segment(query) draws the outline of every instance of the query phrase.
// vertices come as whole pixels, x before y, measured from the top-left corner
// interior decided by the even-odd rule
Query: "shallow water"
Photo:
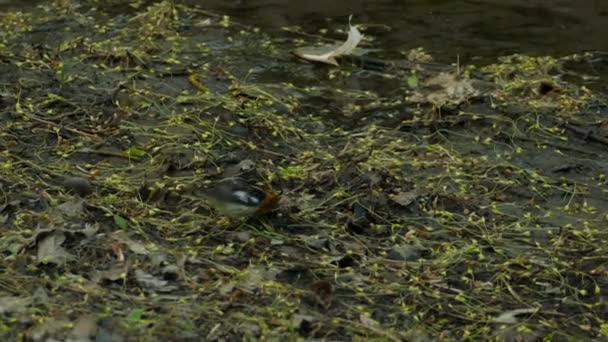
[[[484,62],[514,52],[558,55],[601,48],[601,34],[584,34],[592,25],[554,4],[550,11],[493,4],[494,17],[471,1],[458,6],[430,0],[397,12],[388,0],[327,8],[321,13],[259,1],[257,5],[215,1],[215,12],[234,14],[235,20],[263,27],[263,33],[241,34],[242,26],[192,25],[208,16],[181,10],[176,30],[162,25],[171,8],[131,10],[126,0],[101,1],[104,11],[90,20],[56,20],[56,12],[32,11],[36,24],[6,40],[7,57],[0,61],[0,146],[7,146],[0,156],[0,222],[14,228],[1,230],[0,247],[9,270],[0,274],[4,301],[11,304],[12,318],[0,332],[0,340],[20,340],[18,334],[48,329],[47,339],[65,340],[75,313],[104,319],[88,324],[127,340],[147,335],[155,339],[269,339],[364,339],[385,331],[392,340],[471,339],[524,340],[498,329],[494,316],[512,315],[529,339],[586,340],[602,336],[606,314],[606,260],[608,200],[606,130],[606,99],[566,82],[538,82],[566,75],[578,83],[583,77],[551,68],[551,58],[515,58],[496,67],[496,84],[482,79],[501,92],[480,97],[468,92],[445,105],[413,101],[418,92],[441,94],[441,88],[409,85],[410,69],[394,70],[394,78],[344,62],[343,69],[295,62],[287,53],[294,45],[291,36],[315,42],[320,35],[342,40],[348,12],[356,13],[356,23],[386,23],[391,31],[377,26],[366,31],[375,56],[398,59],[401,52],[420,45],[441,61]],[[278,212],[250,223],[226,222],[203,203],[198,191],[248,164],[284,196]],[[60,173],[68,173],[94,189],[77,201],[67,192],[80,192]],[[469,79],[444,78],[445,93],[466,90]],[[598,54],[597,62],[584,62],[593,75],[608,68],[605,56]],[[39,289],[56,288],[50,305],[36,305]],[[329,29],[313,37],[279,31],[281,26],[297,24],[310,34]],[[542,36],[561,23],[576,23],[577,31],[556,30],[561,36]],[[416,75],[424,82],[433,70],[420,69]],[[279,52],[259,46],[276,40]],[[82,287],[64,286],[66,279],[77,279]],[[107,16],[116,16],[108,29],[95,30],[108,22]],[[112,323],[104,312],[117,312],[116,324]],[[569,33],[572,45],[558,44]],[[296,315],[311,318],[295,324]],[[51,182],[60,176],[63,189]]]
[[[463,62],[480,59],[494,61],[495,57],[515,53],[558,56],[585,51],[608,50],[608,0],[560,0],[542,1],[512,0],[469,0],[465,1],[435,0],[414,0],[406,1],[384,0],[367,1],[363,0],[311,0],[300,2],[284,0],[208,0],[202,5],[207,9],[229,14],[239,21],[273,31],[285,26],[300,25],[306,32],[315,33],[322,29],[341,29],[346,25],[348,14],[353,14],[355,24],[379,25],[369,33],[375,40],[372,47],[380,49],[388,56],[398,56],[400,52],[421,46],[442,62],[453,62],[458,54]],[[0,0],[0,12],[10,8],[29,7],[40,1]],[[200,5],[201,1],[187,0],[187,3]],[[122,1],[111,1],[107,3],[113,6]]]
[[[564,0],[542,1],[508,0],[504,1],[492,0],[479,1],[419,0],[405,1],[383,0],[370,1],[358,0],[346,0],[327,1],[311,0],[303,2],[278,0],[234,1],[208,0],[206,6],[229,14],[243,21],[268,29],[284,26],[299,25],[310,33],[322,28],[338,28],[345,24],[349,14],[353,14],[355,23],[388,25],[391,31],[377,30],[373,33],[378,48],[394,53],[422,46],[432,55],[444,61],[453,61],[458,54],[465,60],[475,57],[490,58],[507,54],[518,53],[556,56],[591,50],[608,50],[608,2],[601,0],[584,0],[574,1]]]

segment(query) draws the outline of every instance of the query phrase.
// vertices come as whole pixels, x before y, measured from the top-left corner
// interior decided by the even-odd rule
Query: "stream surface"
[[[415,0],[405,1],[383,0],[368,1],[360,0],[311,0],[299,2],[284,0],[209,0],[204,2],[205,9],[227,14],[244,23],[262,28],[270,32],[286,26],[300,25],[306,32],[315,33],[322,29],[343,28],[349,14],[354,14],[354,23],[386,26],[385,30],[374,30],[375,46],[390,55],[418,47],[424,47],[427,52],[444,62],[453,62],[458,54],[463,62],[479,58],[493,60],[498,56],[515,53],[558,56],[586,51],[608,51],[608,0],[563,0],[541,1],[511,0],[460,1],[440,0]],[[29,8],[41,1],[0,0],[0,11],[18,8]],[[201,2],[191,0],[183,2],[200,6]],[[122,11],[129,11],[129,6],[118,6]],[[113,6],[121,1],[109,1]]]
[[[192,0],[177,9],[168,1],[89,0],[0,1],[0,98],[0,252],[4,261],[0,279],[1,340],[57,340],[103,338],[115,340],[267,340],[317,339],[348,340],[603,340],[608,336],[608,254],[608,183],[608,53],[606,0],[552,1],[360,1]],[[282,193],[277,210],[244,222],[229,219],[204,196],[213,185],[242,176]],[[349,14],[366,35],[367,63],[342,62],[339,67],[299,62],[289,53],[295,47],[345,40]],[[405,64],[405,53],[419,47],[440,63]],[[456,75],[457,55],[465,73]]]
[[[591,50],[608,50],[608,2],[597,0],[570,1],[566,0],[542,1],[509,0],[503,1],[494,0],[482,1],[417,0],[405,1],[379,0],[375,1],[351,0],[324,1],[314,0],[299,2],[279,0],[235,1],[211,0],[206,2],[208,8],[226,13],[250,24],[273,30],[284,26],[299,25],[312,32],[319,29],[331,27],[327,18],[344,23],[349,14],[353,14],[355,23],[388,25],[391,29],[376,38],[380,48],[387,51],[407,50],[420,46],[424,47],[430,54],[446,61],[453,61],[458,53],[463,58],[479,57],[488,58],[515,53],[556,56]]]
[[[181,2],[229,16],[242,23],[260,28],[277,38],[282,36],[281,28],[299,26],[305,32],[325,36],[340,41],[344,39],[343,35],[334,32],[344,29],[349,15],[353,14],[353,23],[372,27],[365,33],[374,38],[371,46],[382,58],[399,59],[409,50],[421,47],[439,62],[485,65],[495,62],[497,57],[518,53],[528,55],[560,57],[566,55],[591,51],[608,51],[608,1],[598,0],[563,0],[541,1],[511,0],[469,0],[465,1],[435,0],[417,0],[405,1],[383,0],[370,1],[358,0],[338,0],[332,1],[312,0],[301,2],[282,0],[206,0],[203,7],[197,0],[186,0]],[[24,10],[45,2],[38,1],[0,0],[0,13],[10,10],[20,9]],[[595,87],[604,91],[608,90],[608,67],[595,67],[591,72],[596,78]],[[116,13],[122,13],[138,11],[128,5],[128,1],[117,0],[99,4]],[[155,3],[155,1],[143,1],[139,8]]]

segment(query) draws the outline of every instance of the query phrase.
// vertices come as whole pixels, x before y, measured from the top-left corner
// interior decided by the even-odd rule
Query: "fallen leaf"
[[[28,329],[28,336],[31,336],[30,340],[37,341],[50,341],[54,340],[49,336],[58,336],[59,332],[64,331],[65,327],[70,325],[72,323],[63,319],[50,317],[49,318],[36,325],[30,329]]]
[[[332,285],[327,281],[321,280],[312,284],[311,288],[315,296],[316,301],[325,309],[328,309],[331,305],[333,300],[333,296],[334,290]]]
[[[493,320],[497,323],[514,324],[518,321],[516,316],[520,315],[521,314],[531,314],[535,313],[539,310],[538,309],[532,308],[525,308],[521,309],[517,309],[506,311],[502,313],[497,317]]]
[[[54,232],[41,239],[37,244],[38,248],[37,255],[38,262],[47,263],[62,264],[69,260],[73,259],[73,256],[66,251],[61,245],[62,245],[66,238],[64,233],[59,231],[54,231]]]
[[[34,291],[32,295],[32,302],[37,305],[47,305],[49,302],[49,297],[47,291],[44,287],[37,287]]]
[[[177,289],[177,286],[172,285],[168,285],[169,281],[161,279],[139,269],[134,271],[135,277],[139,285],[143,288],[160,292],[169,292]]]
[[[417,261],[422,257],[422,253],[424,250],[422,247],[413,245],[405,245],[401,246],[394,246],[389,252],[387,256],[388,259],[402,261],[408,261],[412,262]]]
[[[367,315],[362,313],[360,316],[360,321],[363,327],[364,327],[381,336],[385,337],[389,340],[394,341],[399,341],[403,340],[400,337],[396,336],[390,331],[382,327],[379,322],[371,318]]]
[[[309,324],[315,321],[317,321],[316,320],[315,316],[310,315],[298,314],[294,314],[292,320],[293,327],[300,328],[301,325],[305,323]]]
[[[91,337],[95,336],[98,328],[96,320],[94,316],[90,315],[86,315],[79,318],[77,322],[75,323],[73,328],[70,333],[68,340],[73,341],[90,341]]]
[[[218,289],[218,292],[222,295],[226,295],[231,293],[234,289],[236,285],[237,284],[233,281],[231,281],[221,285]]]
[[[416,190],[412,190],[405,192],[401,191],[399,192],[395,195],[391,196],[391,200],[404,207],[408,206],[419,197],[420,193]]]
[[[66,217],[69,218],[75,218],[82,217],[84,213],[84,199],[75,199],[63,203],[56,208]]]
[[[107,280],[112,282],[125,279],[129,268],[122,264],[118,264],[113,266],[109,269],[101,271],[99,270],[94,271],[93,275],[91,276],[91,280],[97,284],[103,280]]]
[[[228,178],[232,177],[249,172],[253,170],[254,170],[256,165],[254,161],[250,159],[243,159],[245,160],[241,160],[238,164],[228,167],[225,171],[223,175],[223,178]]]
[[[116,331],[120,330],[118,326],[119,326],[118,320],[110,317],[106,317],[98,321],[98,328],[97,333],[95,337],[95,342],[103,342],[114,341],[118,342],[127,340]],[[139,310],[138,308],[134,310]]]
[[[32,299],[29,297],[5,296],[0,298],[0,314],[6,314],[19,312],[23,312],[27,306],[32,303]]]
[[[85,223],[85,227],[80,232],[85,235],[85,237],[89,238],[95,235],[99,229],[99,223],[95,222],[97,223],[92,224],[88,223]]]
[[[307,52],[307,48],[300,48],[293,51],[294,54],[299,57],[308,61],[317,62],[339,66],[336,58],[351,54],[363,37],[357,27],[351,25],[352,14],[349,18],[349,30],[347,40],[341,45],[336,48],[324,53],[317,53]]]
[[[126,232],[121,230],[122,231],[116,231],[111,234],[111,238],[115,243],[119,244],[123,244],[127,246],[131,252],[141,255],[149,255],[150,251],[147,246],[143,243],[139,241],[133,240]]]
[[[477,96],[481,93],[474,88],[471,80],[463,78],[453,73],[440,73],[435,76],[428,79],[423,83],[423,87],[414,93],[408,100],[415,103],[429,103],[437,106],[441,106],[450,103],[462,103],[473,97]]]
[[[362,313],[361,315],[360,313],[360,321],[364,327],[373,330],[379,330],[380,328],[380,323],[375,320],[371,318],[367,315]]]
[[[263,267],[259,266],[250,266],[241,273],[237,286],[238,289],[248,292],[253,292],[258,289],[262,288],[262,287],[266,281],[271,281],[276,279],[276,275],[280,272],[278,269],[267,269]]]

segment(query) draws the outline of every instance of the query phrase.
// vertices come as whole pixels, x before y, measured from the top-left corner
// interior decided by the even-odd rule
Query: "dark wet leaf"
[[[125,340],[118,332],[119,328],[116,320],[110,317],[99,320],[98,325],[98,330],[94,340],[97,342],[121,342]],[[140,316],[141,319],[141,313]]]
[[[353,255],[346,255],[339,260],[338,259],[337,265],[338,267],[343,268],[350,267],[354,267],[358,265],[358,262]]]
[[[114,215],[113,218],[115,224],[120,228],[124,230],[128,229],[128,222],[126,219],[119,215]]]
[[[332,285],[329,281],[320,280],[312,284],[311,289],[313,291],[316,300],[319,305],[325,309],[328,309],[331,305],[333,300],[333,296],[334,290]]]
[[[370,228],[372,223],[368,214],[368,209],[363,205],[355,201],[352,206],[352,214],[349,218],[347,225],[350,231],[352,231],[358,234],[363,234]]]
[[[42,263],[47,263],[62,264],[74,258],[61,246],[64,243],[66,238],[64,233],[59,231],[55,231],[38,241],[37,246],[38,246],[37,257],[38,261]]]

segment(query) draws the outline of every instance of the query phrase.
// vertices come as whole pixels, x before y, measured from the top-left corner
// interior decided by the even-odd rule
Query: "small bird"
[[[240,179],[233,178],[220,181],[217,185],[209,189],[203,190],[203,195],[210,203],[213,207],[226,216],[235,219],[246,219],[258,215],[270,212],[277,207],[280,197],[281,196],[268,187],[264,189],[255,185],[250,184]]]

